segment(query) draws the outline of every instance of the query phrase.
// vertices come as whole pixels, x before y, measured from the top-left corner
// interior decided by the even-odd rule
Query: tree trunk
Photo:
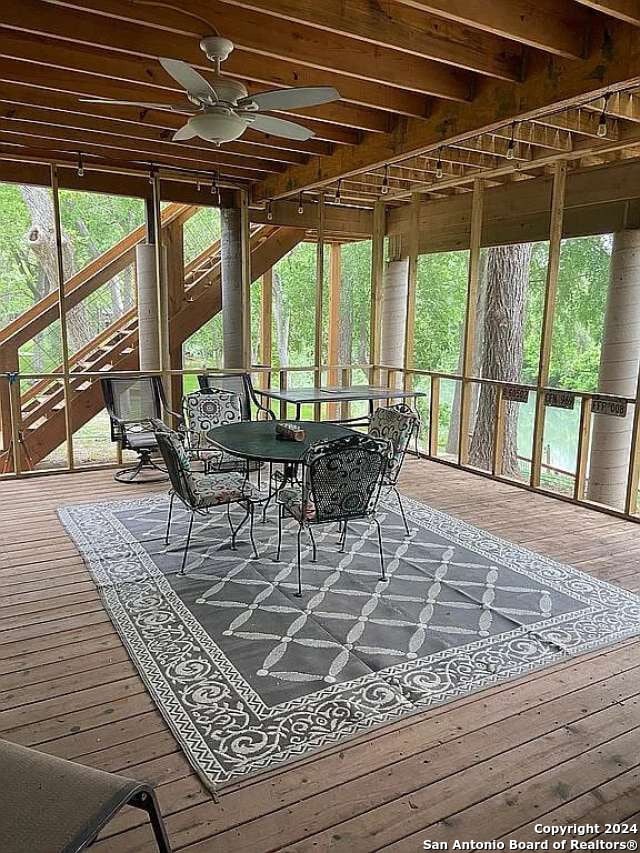
[[[353,309],[352,305],[353,283],[352,275],[343,273],[340,297],[339,349],[339,361],[341,365],[348,365],[352,363],[353,333]]]
[[[492,247],[487,252],[486,291],[483,326],[484,342],[480,367],[480,377],[515,382],[519,382],[522,363],[524,320],[532,245],[527,243],[518,245]],[[470,465],[491,470],[496,394],[495,388],[483,384],[479,395],[477,411],[470,448]],[[517,460],[517,433],[518,403],[506,403],[505,408],[505,431],[502,469],[505,476],[518,476],[519,471]]]
[[[640,356],[640,230],[618,232],[614,236],[610,270],[610,277],[600,362],[598,387],[600,392],[625,396],[634,396]],[[624,508],[633,419],[633,414],[630,410],[625,419],[602,415],[594,415],[587,494],[589,499],[618,509]]]
[[[272,289],[276,339],[279,362],[280,368],[288,366],[289,338],[290,316],[290,309],[285,300],[281,278],[275,266],[273,270]]]

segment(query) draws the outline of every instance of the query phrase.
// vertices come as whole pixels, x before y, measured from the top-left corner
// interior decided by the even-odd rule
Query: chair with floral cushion
[[[221,373],[197,375],[200,389],[204,391],[212,389],[221,389],[234,392],[240,398],[241,420],[252,420],[252,411],[254,409],[258,418],[262,413],[267,419],[276,420],[275,413],[260,402],[252,384],[251,374],[247,372],[242,373],[222,372]]]
[[[222,471],[246,471],[247,463],[220,450],[209,438],[209,432],[216,427],[242,420],[240,399],[237,393],[226,389],[209,388],[211,389],[194,391],[185,395],[182,402],[183,416],[186,430],[185,434],[188,448],[194,458],[203,462],[205,474],[211,470]]]
[[[303,528],[309,532],[312,545],[312,562],[316,561],[317,551],[312,529],[314,525],[338,523],[340,527],[340,550],[344,551],[349,521],[364,520],[375,523],[377,530],[382,580],[386,581],[381,529],[376,514],[380,492],[391,454],[391,447],[389,441],[358,434],[354,435],[316,443],[306,452],[301,464],[301,488],[282,488],[278,494],[279,511],[278,543],[276,560],[280,559],[283,520],[285,513],[298,521],[297,548],[298,597],[302,595],[301,572],[301,536]]]
[[[165,539],[165,544],[169,544],[170,531],[174,499],[177,497],[190,513],[190,520],[182,560],[180,574],[184,574],[195,514],[206,516],[216,507],[226,506],[228,523],[231,531],[231,548],[235,551],[237,534],[248,519],[250,523],[249,531],[254,557],[258,557],[253,531],[255,504],[265,499],[265,495],[252,484],[246,475],[234,472],[225,472],[209,474],[194,472],[191,467],[191,460],[178,434],[168,429],[161,422],[153,421],[156,439],[171,480],[170,502]],[[235,529],[231,519],[230,505],[238,503],[246,509],[245,516]]]
[[[392,458],[384,476],[383,485],[395,493],[399,506],[406,533],[410,533],[403,504],[397,486],[399,476],[411,439],[418,434],[420,426],[420,416],[406,404],[402,403],[391,407],[380,407],[374,412],[369,425],[368,435],[373,438],[386,439],[392,444]]]

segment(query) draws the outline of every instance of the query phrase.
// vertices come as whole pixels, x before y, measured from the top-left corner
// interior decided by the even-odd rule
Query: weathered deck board
[[[427,837],[435,840],[508,838],[535,839],[534,824],[544,814],[546,823],[615,821],[636,814],[640,800],[640,639],[606,649],[404,720],[286,768],[235,784],[215,803],[191,769],[142,684],[102,606],[77,551],[63,531],[55,512],[58,506],[88,500],[128,497],[146,490],[114,484],[109,471],[0,483],[3,496],[0,539],[0,728],[1,736],[104,769],[123,772],[154,782],[175,848],[191,853],[259,851],[416,851]],[[403,491],[500,536],[633,590],[640,590],[640,528],[634,524],[431,463],[410,462],[403,476]],[[151,835],[140,813],[124,811],[108,828],[94,850],[118,853],[153,850]]]

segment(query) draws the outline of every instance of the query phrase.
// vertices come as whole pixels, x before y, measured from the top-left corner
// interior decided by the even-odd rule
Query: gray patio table
[[[411,398],[425,397],[427,393],[413,390],[389,389],[367,385],[357,385],[344,387],[308,387],[285,389],[270,388],[266,389],[255,388],[256,392],[269,399],[278,400],[295,406],[295,419],[300,420],[302,405],[316,403],[339,403],[344,402],[367,401],[369,405],[369,417],[373,414],[375,401],[395,399],[401,400]]]

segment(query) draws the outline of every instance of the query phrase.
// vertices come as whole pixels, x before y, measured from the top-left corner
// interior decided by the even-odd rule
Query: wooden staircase
[[[104,408],[100,378],[88,375],[139,369],[137,308],[133,307],[69,358],[69,396],[72,432],[77,431]],[[180,264],[182,272],[178,297],[171,312],[170,347],[174,352],[196,331],[221,310],[221,290],[219,245],[216,241],[187,265]],[[65,404],[63,379],[40,379],[21,396],[19,432],[21,436],[22,463],[27,469],[34,466],[65,441]],[[78,304],[92,292],[135,261],[135,246],[145,239],[144,229],[137,229],[66,282],[65,289],[68,309]],[[0,331],[0,371],[17,372],[18,348],[59,318],[56,295],[50,294]],[[257,280],[304,237],[304,230],[271,226],[258,226],[251,235],[251,281]],[[7,391],[0,401],[0,418],[2,423],[3,451],[0,470],[11,470],[10,428]],[[169,205],[163,212],[163,230],[182,226],[197,209],[182,205]],[[61,366],[52,372],[62,372]]]

